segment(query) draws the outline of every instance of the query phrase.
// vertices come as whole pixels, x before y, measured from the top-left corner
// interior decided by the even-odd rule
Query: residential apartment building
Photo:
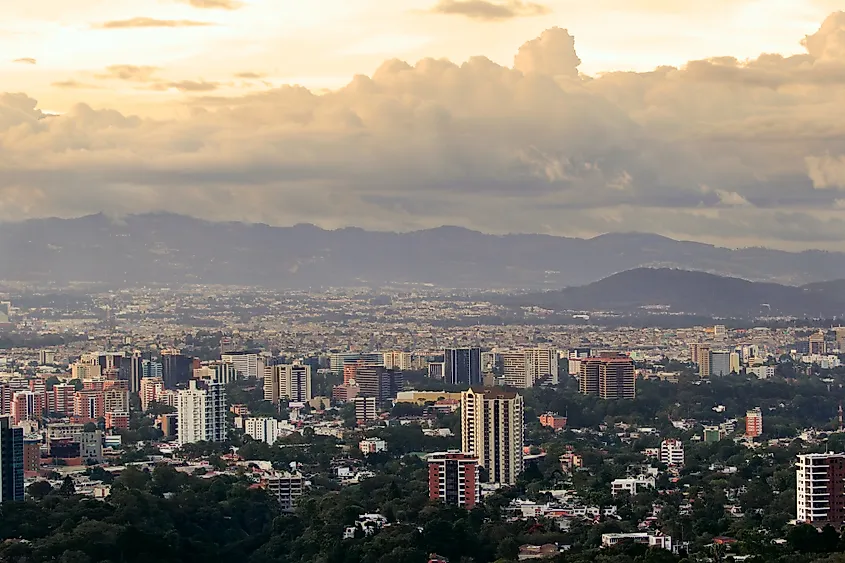
[[[514,391],[498,388],[473,387],[461,395],[461,409],[462,451],[476,458],[480,466],[484,467],[489,483],[514,484],[523,467],[524,423],[524,408],[522,396]]]
[[[279,437],[279,421],[273,418],[267,417],[253,417],[245,419],[244,426],[245,433],[257,441],[264,442],[272,446]]]
[[[760,408],[758,407],[746,412],[746,431],[745,433],[746,437],[752,438],[760,436],[763,431],[763,416]]]
[[[819,526],[830,524],[837,528],[845,522],[845,454],[817,453],[797,455],[796,472],[796,517],[797,521]]]
[[[178,419],[178,442],[180,446],[186,444],[202,441],[215,442],[223,442],[227,436],[227,423],[226,414],[227,410],[225,389],[223,385],[217,383],[209,384],[206,389],[199,389],[196,381],[189,381],[189,388],[178,392],[178,403],[177,407]]]
[[[622,356],[606,355],[608,356],[586,358],[580,360],[579,385],[579,391],[583,394],[596,395],[605,400],[625,399],[634,399],[636,394],[636,375],[633,361],[630,357]]]
[[[410,352],[397,351],[383,352],[383,364],[386,369],[398,371],[406,371],[411,370],[411,362],[412,360]]]
[[[474,508],[481,498],[479,467],[478,459],[471,455],[456,451],[432,453],[426,457],[429,470],[429,498],[470,510]]]
[[[377,402],[375,397],[356,397],[352,400],[354,401],[357,424],[363,424],[377,419]]]
[[[244,352],[240,353],[222,354],[221,359],[222,363],[232,365],[237,378],[248,379],[258,379],[260,375],[263,375],[264,369],[264,360],[258,354],[254,353]]]
[[[307,402],[311,400],[312,396],[311,382],[312,378],[312,367],[308,365],[295,363],[296,364],[280,364],[264,368],[264,399],[278,405],[282,397],[294,402]]]
[[[680,440],[672,439],[666,439],[661,442],[659,457],[660,462],[669,466],[679,467],[683,467],[685,461],[683,444]]]
[[[153,402],[160,402],[160,399],[164,391],[164,383],[162,377],[146,377],[141,380],[140,387],[140,397],[141,407],[143,411],[147,411]]]

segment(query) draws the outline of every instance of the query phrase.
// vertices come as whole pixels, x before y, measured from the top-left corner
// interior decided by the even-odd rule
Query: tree
[[[64,496],[72,496],[76,494],[74,480],[69,476],[66,475],[58,492]]]
[[[40,480],[33,483],[27,487],[26,491],[29,496],[34,499],[41,499],[48,495],[49,493],[53,492],[53,488],[48,481],[44,480]]]

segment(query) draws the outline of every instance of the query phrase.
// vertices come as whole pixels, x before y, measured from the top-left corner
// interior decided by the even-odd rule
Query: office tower
[[[191,380],[188,389],[179,391],[177,401],[178,423],[178,442],[180,446],[185,444],[203,441],[214,442],[223,442],[227,439],[226,398],[224,386],[216,383],[209,384],[206,389],[197,388],[197,381]]]
[[[367,365],[357,367],[356,376],[355,380],[359,388],[359,395],[363,397],[373,397],[380,403],[392,398],[395,398],[403,386],[403,376],[400,372],[388,371],[382,366]]]
[[[162,374],[165,389],[174,389],[185,384],[192,379],[194,365],[193,364],[193,359],[180,353],[178,350],[162,350],[161,354]]]
[[[163,378],[163,367],[161,363],[149,360],[142,360],[142,378]]]
[[[0,503],[24,500],[24,438],[22,429],[13,427],[11,417],[5,416],[0,419]]]
[[[409,352],[397,351],[383,352],[383,364],[386,369],[400,371],[407,371],[411,369],[411,353]]]
[[[241,352],[228,354],[221,355],[221,362],[233,365],[235,371],[241,379],[259,379],[259,374],[263,374],[263,361],[257,353]]]
[[[310,365],[293,364],[274,365],[279,382],[279,396],[285,397],[294,402],[306,402],[310,401],[312,397],[311,382],[312,377]]]
[[[634,399],[636,394],[636,377],[633,360],[626,356],[605,355],[607,356],[588,358],[580,360],[579,391],[583,394],[596,395],[605,400],[626,399]]]
[[[684,464],[684,448],[683,444],[680,440],[672,439],[666,439],[661,442],[659,457],[661,463],[668,465],[666,466],[682,467]]]
[[[429,473],[429,498],[470,510],[474,508],[481,498],[478,460],[474,456],[455,451],[431,453],[427,458]]]
[[[11,413],[15,426],[25,420],[31,420],[40,421],[43,416],[46,401],[44,394],[31,391],[17,391],[13,396]]]
[[[124,372],[126,373],[126,379],[129,383],[129,393],[136,394],[140,392],[140,382],[143,376],[144,370],[144,359],[140,351],[135,351],[125,364]]]
[[[330,355],[330,369],[336,375],[343,375],[344,371],[344,366],[348,364],[355,364],[360,362],[366,365],[383,365],[384,357],[381,353],[368,353],[349,352],[345,353],[335,353]]]
[[[359,425],[377,419],[377,407],[376,398],[372,397],[360,397],[360,396],[353,399],[355,407],[356,419]]]
[[[75,393],[74,402],[74,416],[84,419],[95,421],[105,416],[105,412],[104,392],[99,390],[88,390],[84,389]]]
[[[709,376],[723,376],[730,375],[731,371],[731,353],[727,351],[711,351],[709,364],[710,370]]]
[[[234,364],[220,361],[218,362],[210,362],[199,368],[193,369],[193,379],[204,380],[211,383],[219,383],[227,385],[241,378]]]
[[[55,364],[55,352],[52,350],[39,350],[39,364],[43,366],[47,366]]]
[[[476,387],[462,393],[461,408],[462,451],[478,459],[478,464],[485,469],[487,481],[492,483],[507,484],[515,484],[518,476],[523,470],[524,420],[523,398],[516,392],[499,388],[484,388]]]
[[[160,399],[164,391],[164,384],[161,377],[146,377],[141,380],[140,397],[141,407],[143,411],[147,411],[153,402],[160,402]]]
[[[103,396],[104,412],[106,413],[129,412],[130,405],[129,402],[129,392],[125,389],[118,387],[113,387],[103,391],[102,396]]]
[[[763,416],[760,407],[757,407],[746,412],[746,429],[745,436],[751,438],[760,436],[763,431]]]
[[[76,390],[74,385],[64,384],[59,383],[54,385],[51,391],[52,399],[49,410],[64,416],[69,416],[73,413],[74,405],[74,398]]]
[[[279,423],[276,419],[268,417],[252,417],[246,419],[244,423],[245,433],[257,441],[265,442],[270,445],[274,444],[279,436]]]
[[[711,373],[711,351],[709,346],[701,344],[699,344],[697,348],[697,356],[695,357],[695,361],[698,365],[699,369],[699,377],[704,378],[709,377]]]
[[[427,365],[428,371],[428,377],[435,379],[443,379],[445,371],[445,362],[432,362]]]
[[[820,527],[829,524],[838,527],[845,522],[845,454],[817,453],[797,455],[796,489],[797,521]]]
[[[480,348],[463,348],[459,349],[448,349],[444,350],[444,380],[453,385],[461,385],[470,386],[482,384],[481,359],[481,352]]]

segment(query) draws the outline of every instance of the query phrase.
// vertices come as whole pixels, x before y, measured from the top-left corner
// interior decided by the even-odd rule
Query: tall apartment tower
[[[128,366],[127,370],[128,374],[129,389],[130,393],[135,394],[140,393],[140,382],[143,377],[144,367],[144,359],[142,353],[136,350],[128,360]]]
[[[279,389],[280,395],[286,397],[290,400],[296,402],[307,402],[311,400],[312,396],[311,382],[312,380],[312,367],[309,365],[297,364],[275,366],[279,375]]]
[[[826,454],[818,453],[798,455],[796,478],[797,520],[817,526],[831,524],[837,527],[845,522],[845,454]]]
[[[456,451],[431,453],[427,458],[429,473],[429,498],[470,510],[474,508],[481,498],[478,460],[471,455]]]
[[[486,479],[489,483],[515,484],[518,476],[523,470],[524,420],[523,397],[516,392],[500,388],[490,388],[474,387],[462,393],[461,408],[462,451],[478,459],[478,464],[485,469]]]
[[[193,380],[189,382],[189,389],[178,391],[177,419],[179,445],[203,441],[214,442],[224,442],[227,437],[227,423],[226,414],[227,410],[226,397],[224,386],[218,383],[208,384],[207,389],[201,389],[197,387],[197,382]]]
[[[11,417],[5,416],[0,418],[0,503],[24,500],[24,444],[23,429],[13,427]]]
[[[697,348],[697,354],[694,359],[699,369],[699,377],[706,378],[711,375],[711,350],[709,346],[701,344],[699,344]]]
[[[751,438],[760,436],[763,431],[763,416],[760,408],[758,407],[746,412],[746,429],[745,436]]]
[[[444,349],[444,381],[454,385],[464,385],[468,386],[479,385],[483,382],[481,366],[481,352],[480,348],[460,348],[456,349]]]
[[[626,356],[604,356],[593,358],[587,358],[580,361],[579,390],[582,394],[591,395],[596,395],[605,400],[628,399],[634,399],[636,394],[636,377],[633,360]]]

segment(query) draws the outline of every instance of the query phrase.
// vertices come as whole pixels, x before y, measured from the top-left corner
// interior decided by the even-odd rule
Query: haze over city
[[[352,226],[391,232],[457,225],[489,233],[536,233],[588,237],[610,232],[650,232],[729,247],[760,246],[790,250],[841,249],[845,233],[845,147],[842,138],[845,15],[833,1],[683,2],[603,0],[599,2],[369,1],[280,2],[271,0],[37,1],[0,6],[0,70],[5,78],[0,103],[0,140],[4,150],[0,180],[0,220],[13,221],[36,217],[72,217],[101,212],[114,216],[165,210],[213,220],[291,225],[306,222],[329,228]]]

